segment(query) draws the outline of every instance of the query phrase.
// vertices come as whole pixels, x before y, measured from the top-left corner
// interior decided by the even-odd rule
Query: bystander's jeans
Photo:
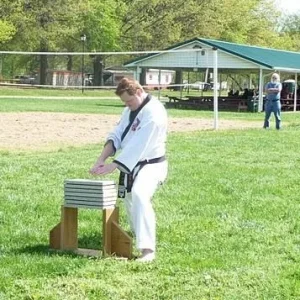
[[[265,105],[265,113],[264,128],[269,128],[270,124],[270,117],[272,112],[274,113],[276,125],[276,129],[279,130],[281,127],[281,105],[280,100],[274,101],[270,101],[268,100]]]

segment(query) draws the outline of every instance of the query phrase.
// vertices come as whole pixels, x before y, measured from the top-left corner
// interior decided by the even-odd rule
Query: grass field
[[[123,106],[119,99],[112,99],[115,95],[113,91],[105,90],[97,91],[89,90],[84,92],[84,94],[79,90],[60,90],[38,89],[21,89],[5,88],[1,87],[0,92],[0,112],[30,112],[34,111],[51,112],[83,113],[108,114],[119,114],[123,111]],[[219,119],[242,120],[256,120],[260,121],[264,118],[262,113],[236,112],[225,112],[223,111],[219,113]],[[186,117],[209,118],[213,118],[213,111],[203,111],[175,109],[168,109],[168,113],[170,117]],[[288,112],[288,113],[283,112],[283,120],[287,123],[297,123],[299,119],[298,114]],[[162,96],[166,93],[170,93],[170,91],[162,91]],[[5,98],[5,96],[16,96],[16,98]],[[46,99],[39,99],[35,97],[49,97]],[[66,99],[56,99],[56,97],[66,97]],[[84,96],[88,97],[85,100],[80,98]],[[210,95],[212,92],[205,92]],[[157,90],[153,92],[157,94]]]
[[[21,99],[15,98],[17,99],[0,98],[0,112],[32,112],[36,111],[47,112],[81,113],[106,114],[115,114],[119,115],[122,111],[124,107],[120,100],[116,99],[104,99],[100,98],[90,99],[37,99],[31,98]],[[255,121],[262,121],[264,117],[263,113],[239,112],[232,112],[220,111],[218,115],[220,119]],[[207,118],[213,118],[213,111],[203,111],[187,109],[188,110],[176,109],[168,109],[168,115],[171,117],[184,117]],[[299,113],[287,112],[283,112],[283,124],[297,124],[299,120]]]
[[[157,214],[158,254],[155,263],[142,265],[132,261],[120,261],[113,259],[100,259],[77,256],[70,253],[57,253],[49,251],[48,233],[51,228],[59,222],[60,208],[63,198],[63,181],[67,178],[91,178],[88,171],[98,155],[99,145],[63,149],[51,152],[18,152],[0,151],[0,299],[156,299],[229,299],[300,299],[300,203],[299,198],[300,164],[299,152],[300,136],[300,114],[283,114],[287,124],[282,131],[255,129],[246,130],[206,131],[186,134],[171,133],[168,140],[169,178],[155,196],[154,203]],[[98,102],[67,101],[23,100],[0,99],[0,111],[38,111],[43,108],[47,111],[110,113],[119,113],[122,107],[96,106]],[[79,246],[97,249],[101,248],[101,215],[96,211],[84,210],[79,215]],[[170,115],[205,116],[208,112],[169,110]],[[122,228],[128,229],[122,202],[120,202]],[[262,114],[242,114],[242,118],[261,120]],[[231,119],[238,118],[238,114],[225,113],[221,116]],[[117,180],[117,173],[104,178]]]

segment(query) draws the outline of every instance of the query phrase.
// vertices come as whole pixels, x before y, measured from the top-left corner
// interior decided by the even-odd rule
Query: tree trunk
[[[102,86],[104,85],[103,76],[104,67],[103,58],[101,55],[96,55],[94,58],[93,62],[94,74],[94,86]]]
[[[142,86],[146,85],[146,76],[147,70],[146,68],[142,68],[140,75],[140,83]]]
[[[48,59],[47,55],[40,55],[40,85],[44,85],[46,84],[46,80],[48,64]],[[40,52],[47,52],[48,50],[48,48],[46,42],[41,41],[40,46]]]
[[[73,67],[73,59],[72,55],[68,55],[67,58],[67,69],[68,71],[72,71]]]
[[[183,82],[183,72],[180,70],[176,70],[175,77],[175,84],[182,84]],[[175,86],[174,89],[176,91],[180,90],[181,88],[181,86]]]

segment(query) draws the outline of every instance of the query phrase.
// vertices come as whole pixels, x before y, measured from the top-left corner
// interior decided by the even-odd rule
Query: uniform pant
[[[156,245],[156,224],[155,213],[151,201],[154,194],[159,185],[166,179],[168,166],[167,161],[163,161],[163,162],[145,165],[139,172],[134,181],[131,192],[126,194],[124,201],[130,225],[136,237],[136,245],[138,249],[150,249],[155,251]]]
[[[281,104],[279,100],[277,101],[267,101],[265,105],[265,113],[264,128],[269,128],[270,124],[269,120],[272,112],[274,113],[276,124],[276,129],[280,129],[281,125],[281,115],[280,117],[281,111]]]

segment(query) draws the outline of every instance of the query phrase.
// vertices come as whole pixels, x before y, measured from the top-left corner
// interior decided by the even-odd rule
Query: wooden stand
[[[119,212],[118,208],[103,209],[103,242],[102,240],[103,248],[103,256],[114,255],[121,257],[132,258],[132,239],[119,225]],[[77,252],[89,254],[94,253],[93,250],[87,249],[78,249],[78,208],[66,207],[62,205],[61,210],[61,222],[56,225],[50,232],[50,249],[69,250]]]

